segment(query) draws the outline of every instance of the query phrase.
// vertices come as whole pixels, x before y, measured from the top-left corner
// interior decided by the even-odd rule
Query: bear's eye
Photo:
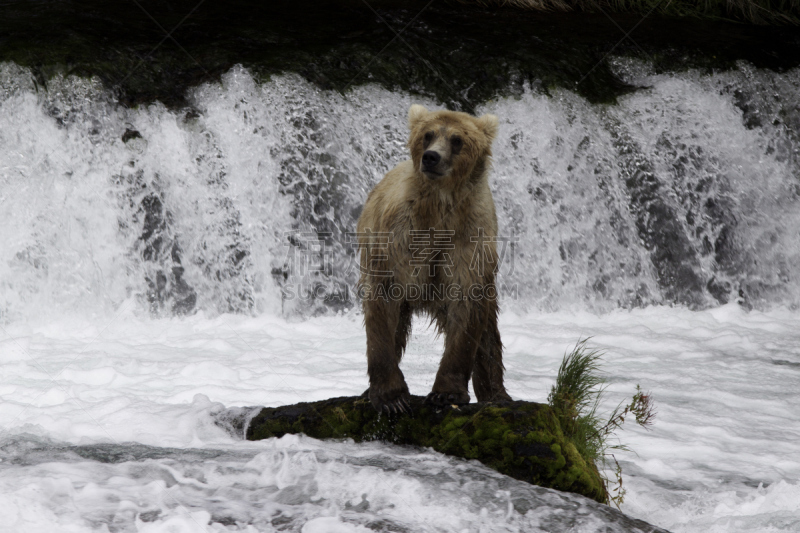
[[[452,137],[451,142],[453,149],[457,151],[461,149],[463,145],[463,140],[459,137]]]
[[[434,136],[434,134],[431,130],[424,135],[424,141],[426,145],[430,143],[432,140]]]

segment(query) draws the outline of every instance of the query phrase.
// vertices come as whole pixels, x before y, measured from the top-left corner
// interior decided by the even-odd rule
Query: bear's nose
[[[429,150],[423,153],[422,159],[422,163],[425,168],[431,168],[436,166],[440,162],[441,158],[440,154],[431,150]]]

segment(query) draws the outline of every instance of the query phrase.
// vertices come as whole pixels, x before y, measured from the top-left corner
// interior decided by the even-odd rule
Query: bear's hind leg
[[[378,297],[364,300],[364,309],[367,343],[368,372],[370,385],[368,396],[376,410],[390,413],[410,411],[410,394],[399,365],[399,356],[396,345],[401,316],[401,303]]]
[[[426,402],[439,406],[469,403],[468,383],[471,375],[476,351],[480,343],[481,334],[485,327],[485,306],[479,302],[467,301],[454,301],[449,303],[444,326],[445,336],[445,348],[441,363],[431,392],[426,398]]]
[[[395,351],[398,362],[401,360],[407,344],[407,341],[411,331],[411,325],[412,313],[410,305],[406,302],[401,302],[400,307],[398,321],[395,337]]]
[[[512,401],[504,387],[504,367],[502,361],[502,345],[497,322],[498,309],[496,301],[489,303],[487,326],[481,337],[480,346],[476,353],[472,376],[473,386],[478,402]]]

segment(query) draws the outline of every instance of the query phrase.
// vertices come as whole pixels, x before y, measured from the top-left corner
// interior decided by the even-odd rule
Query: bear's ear
[[[476,119],[477,126],[486,136],[491,144],[497,133],[499,126],[499,122],[497,116],[490,114],[486,114]]]
[[[409,125],[410,129],[414,129],[415,125],[430,112],[424,106],[417,104],[415,104],[410,107],[409,112]]]

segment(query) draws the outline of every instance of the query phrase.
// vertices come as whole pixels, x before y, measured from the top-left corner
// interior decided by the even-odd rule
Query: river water
[[[744,62],[725,72],[656,73],[647,63],[621,58],[610,62],[617,75],[639,88],[612,104],[593,104],[570,90],[529,87],[477,107],[501,118],[491,179],[505,251],[500,274],[508,390],[515,399],[545,401],[562,356],[582,337],[606,353],[607,411],[632,394],[637,384],[653,393],[659,413],[652,431],[627,427],[619,436],[634,451],[617,453],[627,491],[621,514],[578,497],[532,488],[482,467],[427,451],[290,438],[246,444],[223,424],[226,408],[291,403],[359,393],[365,389],[364,332],[351,290],[357,274],[350,235],[368,190],[405,155],[406,113],[412,102],[441,108],[438,102],[366,84],[341,94],[323,90],[292,74],[259,79],[242,66],[188,92],[184,109],[154,104],[126,108],[96,79],[56,76],[43,88],[29,70],[8,62],[0,65],[0,348],[0,428],[0,529],[14,531],[637,531],[639,519],[672,531],[800,531],[800,270],[800,158],[800,71],[762,71]],[[443,345],[420,320],[402,367],[414,395],[429,391]]]

